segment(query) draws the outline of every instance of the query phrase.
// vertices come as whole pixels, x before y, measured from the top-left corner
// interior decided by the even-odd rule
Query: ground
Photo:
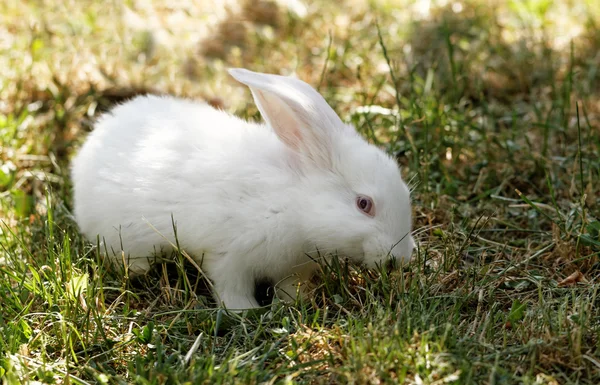
[[[597,0],[427,1],[423,0],[270,1],[35,1],[6,0],[0,3],[0,373],[3,383],[223,383],[600,384],[600,4]],[[229,314],[216,308],[197,273],[182,262],[167,264],[140,280],[130,280],[106,269],[92,244],[81,238],[73,221],[69,162],[93,126],[94,117],[112,105],[139,93],[164,92],[203,100],[249,119],[261,119],[247,89],[226,75],[226,68],[242,66],[256,71],[293,74],[315,86],[345,121],[353,123],[364,136],[396,156],[412,188],[417,246],[412,262],[391,272],[362,270],[339,259],[324,267],[315,279],[312,299],[287,306],[277,302],[245,314]]]

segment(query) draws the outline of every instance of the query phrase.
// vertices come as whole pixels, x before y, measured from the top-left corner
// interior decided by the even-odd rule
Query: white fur
[[[169,242],[175,242],[171,216],[175,221],[180,246],[198,261],[214,285],[216,298],[229,308],[240,309],[258,306],[253,294],[255,280],[266,277],[278,283],[279,292],[295,297],[296,284],[309,278],[316,266],[311,258],[336,253],[372,267],[389,256],[409,259],[414,245],[411,235],[411,212],[409,192],[394,161],[382,151],[366,142],[353,128],[344,124],[319,94],[305,82],[289,77],[256,73],[241,69],[231,69],[231,76],[249,86],[267,125],[247,122],[204,104],[167,96],[141,96],[120,105],[101,117],[73,162],[72,171],[76,220],[83,234],[92,241],[98,236],[111,261],[121,261],[121,249],[129,257],[129,271],[140,275],[148,270],[154,250],[171,250]],[[372,196],[376,212],[373,218],[358,210],[355,201],[358,194]]]

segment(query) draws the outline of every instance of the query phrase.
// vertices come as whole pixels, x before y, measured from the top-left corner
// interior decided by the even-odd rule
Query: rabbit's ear
[[[249,87],[259,110],[265,120],[283,142],[292,149],[308,157],[321,166],[327,167],[331,165],[332,142],[336,131],[338,132],[344,129],[344,125],[339,117],[316,90],[306,83],[300,80],[285,76],[258,73],[243,69],[230,69],[229,72],[235,79]]]

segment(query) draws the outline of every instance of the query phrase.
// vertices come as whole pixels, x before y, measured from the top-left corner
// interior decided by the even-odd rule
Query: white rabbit
[[[414,246],[411,230],[411,207],[409,191],[395,162],[381,150],[365,141],[352,127],[344,124],[323,98],[307,83],[291,77],[257,73],[242,69],[230,69],[229,74],[249,87],[266,124],[250,123],[205,104],[167,96],[139,96],[117,107],[101,117],[72,163],[76,220],[83,234],[90,240],[100,239],[102,251],[108,250],[108,258],[114,262],[122,262],[122,255],[128,256],[129,272],[142,274],[149,270],[155,251],[171,249],[175,241],[172,218],[175,223],[180,247],[195,259],[212,281],[217,301],[231,310],[258,307],[253,293],[255,280],[266,277],[277,284],[278,293],[295,298],[297,286],[312,275],[317,265],[313,260],[326,255],[337,254],[372,267],[390,257],[409,260]]]

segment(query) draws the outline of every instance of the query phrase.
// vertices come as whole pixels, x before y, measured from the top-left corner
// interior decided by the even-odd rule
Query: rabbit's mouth
[[[351,263],[359,267],[368,267],[367,258],[365,254],[359,254],[351,256],[344,255],[340,255],[339,258],[340,261],[346,261]]]
[[[398,259],[394,257],[390,257],[384,262],[383,267],[387,272],[391,272],[397,270],[399,267]]]

